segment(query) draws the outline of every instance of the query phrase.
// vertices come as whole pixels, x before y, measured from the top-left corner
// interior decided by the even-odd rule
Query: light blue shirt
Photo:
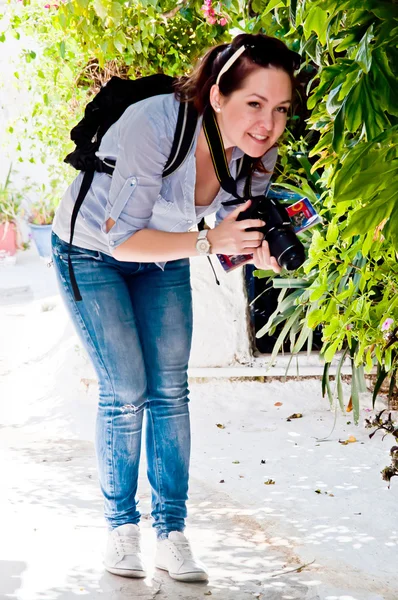
[[[80,210],[77,218],[73,243],[78,246],[112,255],[112,250],[125,241],[137,231],[146,228],[170,232],[185,232],[196,227],[203,217],[216,212],[216,224],[236,207],[223,207],[221,203],[233,198],[221,188],[209,207],[195,206],[195,188],[196,172],[195,149],[202,122],[199,117],[193,144],[184,162],[176,172],[166,178],[161,176],[171,151],[177,121],[179,102],[172,93],[153,97],[134,104],[127,109],[122,116],[104,135],[97,155],[101,158],[117,159],[113,177],[103,173],[95,173],[93,182]],[[69,242],[70,220],[73,207],[83,178],[81,172],[68,188],[58,208],[53,227],[56,234],[65,241]],[[252,182],[252,195],[260,195],[266,191],[277,158],[277,147],[272,147],[262,159],[269,174],[254,174]],[[230,164],[231,175],[235,178],[238,161],[244,153],[235,146]],[[105,224],[110,216],[116,223],[107,234]],[[238,193],[242,195],[245,179],[238,181]],[[166,263],[157,263],[161,268]]]

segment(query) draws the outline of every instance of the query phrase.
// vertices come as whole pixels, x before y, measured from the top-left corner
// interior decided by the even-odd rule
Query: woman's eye
[[[248,105],[254,108],[256,108],[260,107],[260,103],[255,101],[252,101],[248,103]]]
[[[277,110],[278,112],[286,114],[288,110],[286,107],[278,107]]]

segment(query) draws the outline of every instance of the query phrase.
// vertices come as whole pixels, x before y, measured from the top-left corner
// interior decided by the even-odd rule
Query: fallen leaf
[[[204,595],[208,596],[212,595],[212,593],[210,590],[206,592],[205,591]]]
[[[281,402],[277,402],[273,405],[278,407],[283,405],[283,403]]]
[[[334,497],[334,494],[330,493],[329,494],[330,497]]]
[[[274,485],[275,483],[275,481],[271,479],[269,479],[263,483],[266,485]]]
[[[304,416],[300,413],[295,413],[291,415],[287,418],[287,421],[289,421],[293,419],[303,418],[302,417]]]
[[[266,460],[262,459],[261,458],[261,463],[259,464],[266,464]]]
[[[232,464],[240,464],[240,461],[236,460],[237,461],[232,461]]]
[[[346,412],[351,412],[353,409],[352,400],[352,396],[349,401],[348,405],[346,409]]]
[[[224,481],[223,479],[218,482],[220,483],[225,483],[225,479]]]
[[[244,476],[243,475],[239,475],[239,478],[244,478]]]
[[[339,440],[339,444],[340,443],[344,445],[348,445],[349,443],[353,443],[357,442],[357,440],[354,436],[350,436],[347,440]]]
[[[218,423],[217,422],[216,426],[221,429],[225,429],[225,425]]]
[[[315,489],[315,493],[320,494],[322,493],[321,490],[317,489],[316,491]]]

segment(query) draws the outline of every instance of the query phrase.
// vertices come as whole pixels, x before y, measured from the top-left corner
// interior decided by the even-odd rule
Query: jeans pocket
[[[58,238],[53,238],[53,243],[52,247],[54,255],[60,260],[67,263],[68,261],[68,254],[70,254],[71,259],[73,263],[77,262],[81,260],[90,260],[90,259],[99,261],[103,259],[100,252],[96,250],[90,250],[73,245],[71,245],[69,251],[69,244]]]

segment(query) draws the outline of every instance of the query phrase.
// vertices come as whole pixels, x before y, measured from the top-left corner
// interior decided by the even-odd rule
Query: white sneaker
[[[140,531],[138,526],[134,524],[124,524],[112,530],[109,534],[105,555],[104,563],[105,569],[116,575],[134,578],[142,578],[147,576],[142,562],[140,547]]]
[[[158,540],[157,545],[157,550],[155,562],[155,566],[160,569],[168,571],[169,575],[174,579],[182,581],[208,581],[208,574],[204,565],[193,557],[189,542],[183,533],[178,531],[169,532],[168,539]]]

